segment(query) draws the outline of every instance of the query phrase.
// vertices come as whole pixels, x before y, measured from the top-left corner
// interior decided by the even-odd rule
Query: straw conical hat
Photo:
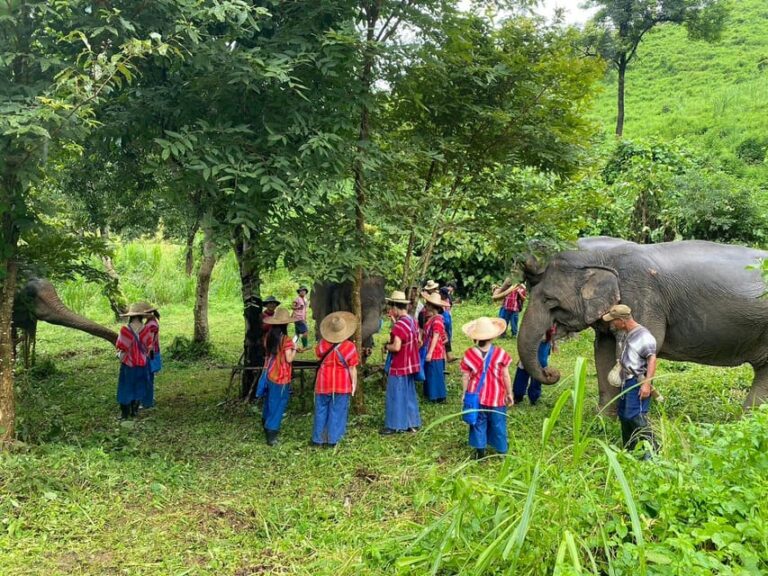
[[[151,315],[157,308],[146,302],[140,302],[132,303],[129,307],[128,311],[124,314],[120,314],[121,317],[144,316]]]
[[[277,309],[274,315],[270,316],[266,316],[263,321],[266,324],[275,325],[279,325],[288,324],[296,321],[290,312],[286,309]]]
[[[352,312],[340,311],[328,315],[322,321],[320,325],[320,333],[323,338],[329,342],[334,343],[339,343],[349,338],[355,331],[358,323],[356,317]]]
[[[462,331],[471,339],[476,341],[489,340],[497,337],[506,331],[506,321],[500,318],[481,317],[462,326]]]
[[[435,293],[429,294],[431,293],[422,292],[421,296],[426,302],[437,306],[442,307],[446,306],[447,302],[444,302],[439,294]]]
[[[396,291],[398,290],[392,292],[390,296],[385,299],[387,302],[394,303],[406,304],[410,303],[403,291]]]

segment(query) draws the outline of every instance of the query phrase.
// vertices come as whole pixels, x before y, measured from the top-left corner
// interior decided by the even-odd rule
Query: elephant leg
[[[621,390],[610,385],[608,381],[608,375],[615,364],[616,360],[616,341],[612,334],[604,334],[596,331],[594,346],[594,351],[599,391],[599,408],[608,416],[613,417],[617,417],[617,409],[616,402],[611,402],[619,393]]]
[[[768,401],[768,364],[764,364],[760,366],[753,366],[755,374],[752,386],[748,393],[744,403],[744,409],[748,410],[765,402]]]

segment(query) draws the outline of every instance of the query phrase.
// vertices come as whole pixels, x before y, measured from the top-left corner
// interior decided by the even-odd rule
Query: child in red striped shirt
[[[506,321],[501,318],[482,317],[462,326],[463,332],[475,342],[475,346],[467,350],[460,365],[464,393],[477,391],[486,362],[486,357],[490,355],[480,396],[480,410],[477,416],[477,422],[469,427],[469,443],[476,451],[476,458],[484,458],[487,443],[504,455],[508,449],[506,421],[506,405],[514,403],[509,367],[511,363],[511,357],[502,347],[492,345],[492,340],[504,333],[506,329]]]
[[[120,315],[129,319],[128,324],[122,327],[116,343],[118,357],[121,361],[117,392],[117,400],[120,406],[122,419],[137,416],[140,402],[145,398],[149,384],[148,352],[140,337],[145,318],[151,315],[154,310],[150,305],[145,302],[130,304],[128,312]]]
[[[287,406],[291,391],[290,386],[292,375],[292,365],[296,352],[296,346],[287,333],[287,324],[294,322],[291,315],[286,309],[277,309],[273,315],[265,318],[264,323],[271,326],[266,342],[266,348],[267,356],[264,369],[268,370],[266,395],[264,399],[263,412],[263,422],[267,444],[272,446],[276,444],[283,416]]]
[[[320,361],[315,384],[315,407],[313,431],[311,445],[334,447],[344,435],[347,422],[350,398],[355,393],[357,385],[357,369],[359,359],[356,347],[349,339],[355,332],[358,323],[355,314],[341,311],[330,314],[323,319],[320,326],[321,341],[316,345],[315,352]]]

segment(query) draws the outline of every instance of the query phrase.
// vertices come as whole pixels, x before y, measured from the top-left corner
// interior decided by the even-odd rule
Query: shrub
[[[766,157],[766,152],[768,149],[768,139],[752,137],[748,137],[739,144],[736,151],[738,157],[748,164],[755,164],[762,163]]]
[[[194,361],[211,356],[213,350],[210,342],[195,342],[183,336],[179,336],[174,338],[171,344],[166,349],[165,355],[170,359],[182,362],[189,362]]]

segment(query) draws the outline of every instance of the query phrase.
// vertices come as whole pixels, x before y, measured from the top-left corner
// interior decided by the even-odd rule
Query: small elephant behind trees
[[[556,323],[559,332],[579,332],[591,327],[595,332],[595,355],[601,406],[607,406],[619,391],[608,384],[608,375],[616,359],[616,340],[601,317],[613,305],[619,302],[630,306],[637,321],[649,329],[656,339],[659,358],[718,366],[737,366],[747,362],[754,368],[754,380],[744,404],[745,409],[768,400],[768,300],[762,297],[767,289],[760,272],[749,267],[768,257],[768,252],[744,247],[700,241],[670,242],[645,246],[611,237],[580,240],[579,249],[559,253],[543,268],[532,259],[525,262],[524,271],[531,286],[528,306],[518,336],[518,352],[524,367],[535,378],[547,384],[558,382],[559,374],[554,368],[541,368],[537,358],[538,344],[549,327]]]
[[[75,313],[64,305],[52,284],[47,280],[40,278],[33,278],[20,290],[15,299],[12,320],[14,345],[22,341],[22,354],[25,366],[29,366],[34,360],[37,321],[41,320],[49,323],[83,331],[106,340],[114,346],[117,339],[118,334],[112,330]],[[18,330],[23,330],[23,337],[19,337]]]

